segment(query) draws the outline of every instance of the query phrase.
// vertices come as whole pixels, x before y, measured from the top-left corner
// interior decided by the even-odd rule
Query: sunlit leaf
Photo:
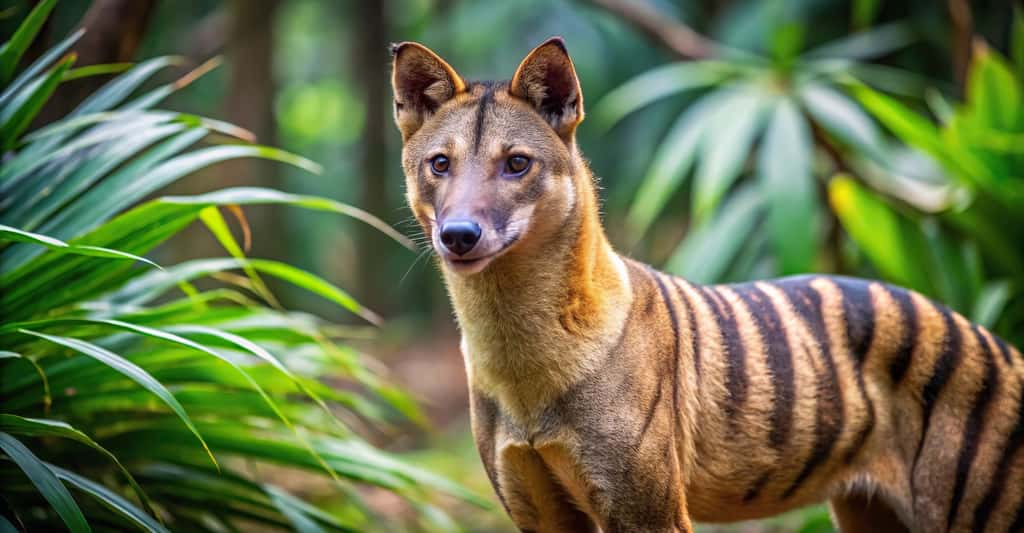
[[[849,35],[822,45],[803,54],[805,58],[821,58],[838,57],[861,60],[874,59],[904,47],[911,43],[915,37],[909,24],[905,22],[893,22]]]
[[[145,258],[116,250],[94,246],[72,245],[44,235],[24,231],[0,224],[0,242],[12,241],[36,244],[63,253],[117,259],[125,259],[142,262],[157,268],[160,266]]]
[[[713,93],[694,104],[680,116],[661,143],[627,216],[627,224],[632,235],[638,237],[645,232],[675,192],[684,182],[698,155],[704,132],[712,127],[709,118],[722,94]]]
[[[1003,131],[1020,131],[1018,121],[1024,113],[1020,84],[1009,67],[997,53],[993,52],[979,40],[974,49],[966,86],[968,102],[974,116],[986,126]]]
[[[50,12],[56,4],[56,0],[43,0],[36,4],[8,41],[0,47],[0,84],[6,85],[13,75],[22,56],[29,47],[41,29]]]
[[[0,109],[0,146],[5,151],[11,149],[15,144],[18,135],[28,127],[58,86],[64,74],[74,62],[75,56],[71,55],[56,65],[49,73],[30,83],[11,99],[9,104]]]
[[[717,108],[707,118],[710,124],[701,141],[702,154],[694,180],[693,213],[697,221],[704,221],[708,219],[731,186],[742,172],[769,109],[769,99],[756,85],[739,89],[717,104]]]
[[[885,161],[887,153],[882,134],[872,120],[856,103],[834,88],[822,84],[812,83],[801,88],[799,95],[801,102],[816,122],[820,123],[823,128],[843,142],[879,162]]]
[[[933,296],[936,292],[923,266],[929,256],[927,244],[919,229],[896,212],[882,200],[847,176],[837,176],[831,180],[828,187],[830,204],[848,234],[865,253],[886,279]]]
[[[764,140],[760,148],[757,168],[761,191],[767,207],[767,226],[779,263],[778,267],[781,274],[793,274],[813,271],[815,255],[819,242],[816,184],[811,173],[813,143],[809,129],[804,118],[790,101],[784,100],[777,105],[766,130]]]
[[[1012,285],[1006,280],[987,283],[978,295],[970,314],[972,321],[988,328],[993,328],[1013,295]]]
[[[218,463],[201,435],[190,418],[179,403],[165,386],[155,379],[147,372],[133,363],[114,353],[99,346],[73,338],[49,335],[29,330],[21,329],[21,333],[37,337],[68,348],[94,359],[128,377],[161,399],[182,421],[199,441],[213,464]]]
[[[650,70],[630,80],[607,94],[595,107],[592,119],[600,130],[608,130],[626,116],[660,99],[683,92],[708,86],[722,79],[729,72],[728,64],[716,61],[673,63]]]
[[[695,283],[713,283],[720,279],[735,258],[739,250],[748,243],[749,237],[761,217],[762,200],[756,190],[749,187],[744,187],[731,194],[715,215],[701,226],[692,229],[665,265],[665,270],[682,276]]]

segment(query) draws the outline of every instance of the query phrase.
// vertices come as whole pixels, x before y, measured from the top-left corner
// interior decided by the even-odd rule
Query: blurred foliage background
[[[469,79],[507,79],[530,48],[553,34],[564,36],[583,84],[588,117],[579,130],[579,142],[602,186],[605,226],[620,251],[698,282],[725,282],[816,271],[880,278],[913,288],[944,302],[1020,346],[1024,341],[1024,29],[1020,7],[1011,1],[662,0],[392,0],[370,1],[298,0],[171,1],[143,0],[61,0],[26,54],[36,58],[80,26],[89,29],[75,47],[78,65],[129,62],[170,54],[183,56],[182,66],[162,74],[170,80],[219,55],[224,64],[169,97],[161,107],[227,121],[252,132],[260,144],[276,146],[322,164],[321,175],[259,160],[231,161],[192,173],[161,193],[184,195],[247,184],[337,200],[366,210],[410,236],[418,233],[404,204],[398,131],[392,126],[388,43],[415,39],[434,49]],[[372,339],[351,342],[384,363],[387,375],[422,402],[430,427],[368,435],[375,445],[403,454],[410,462],[447,475],[491,498],[469,435],[463,370],[447,299],[429,255],[416,254],[367,224],[274,204],[244,208],[253,239],[249,256],[286,262],[340,285],[387,320]],[[162,265],[222,254],[219,241],[196,224],[147,256]],[[309,299],[303,290],[267,279],[285,308],[301,308],[343,325],[359,319],[325,299]],[[106,79],[100,76],[65,81],[34,122],[35,127],[64,115]],[[819,507],[776,520],[728,527],[732,531],[829,531],[826,513]],[[453,499],[441,503],[465,529],[487,531],[511,527],[503,515]],[[0,31],[5,41],[35,2],[20,1],[3,8]],[[381,495],[373,505],[397,513],[401,504]]]

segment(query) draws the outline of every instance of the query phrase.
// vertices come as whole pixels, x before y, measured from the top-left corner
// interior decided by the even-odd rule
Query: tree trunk
[[[155,0],[95,0],[77,26],[87,31],[72,49],[77,54],[76,67],[100,64],[128,62],[133,61],[154,10]],[[62,84],[35,121],[37,126],[63,117],[110,79],[110,76],[89,76]]]
[[[389,222],[388,215],[394,212],[390,197],[388,130],[391,126],[391,93],[387,63],[388,28],[386,16],[387,0],[355,2],[357,35],[354,61],[366,112],[359,171],[364,180],[360,207]],[[395,292],[393,278],[380,262],[381,256],[373,251],[394,249],[388,238],[378,231],[366,225],[359,225],[359,248],[362,252],[359,270],[359,293],[365,302],[379,312],[385,312],[392,308]]]
[[[280,4],[279,0],[233,0],[229,5],[229,18],[226,51],[229,80],[223,103],[223,117],[229,122],[251,131],[260,144],[277,146],[277,126],[274,114],[275,85],[273,68],[275,41],[275,15]],[[284,259],[287,254],[282,212],[279,206],[252,206],[244,209],[253,237],[251,256],[278,259]],[[204,189],[238,186],[251,186],[281,188],[276,163],[255,159],[242,159],[225,163],[211,170],[216,184],[205,183]]]

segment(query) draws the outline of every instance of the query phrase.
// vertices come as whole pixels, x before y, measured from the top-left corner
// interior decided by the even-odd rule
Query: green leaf
[[[161,268],[155,263],[142,257],[112,249],[83,245],[72,245],[48,236],[24,231],[4,225],[0,225],[0,242],[13,241],[37,244],[62,253],[116,259],[125,259],[142,262],[157,268]]]
[[[755,86],[741,87],[731,97],[720,102],[713,114],[707,119],[711,124],[702,141],[702,154],[695,178],[693,200],[693,215],[698,222],[708,220],[725,194],[740,175],[749,156],[755,139],[760,131],[769,103],[762,89]]]
[[[853,0],[851,7],[851,18],[855,28],[865,28],[870,26],[873,22],[878,11],[880,4],[879,0]]]
[[[761,214],[762,200],[755,189],[748,187],[742,187],[732,194],[711,220],[691,230],[669,259],[665,266],[666,271],[680,275],[696,283],[713,283],[719,281],[743,246],[747,244]]]
[[[38,133],[41,137],[17,154],[0,172],[0,180],[17,182],[34,171],[44,167],[47,163],[65,161],[76,152],[108,142],[118,142],[126,136],[167,122],[167,116],[153,113],[119,113],[114,117],[122,119],[104,122],[80,135],[66,139],[75,129],[58,129],[57,134],[48,134],[45,128]],[[37,148],[50,145],[54,141],[60,141],[60,146],[39,154]],[[65,121],[75,127],[82,119],[66,119],[50,127],[61,128],[60,124]]]
[[[641,184],[627,217],[627,226],[631,234],[637,238],[644,234],[675,192],[684,182],[697,156],[704,133],[713,126],[708,119],[715,109],[718,101],[725,97],[726,91],[719,91],[703,98],[694,104],[680,116],[659,146],[652,163]]]
[[[802,87],[799,93],[800,101],[816,122],[820,123],[824,129],[844,143],[863,153],[877,162],[882,163],[887,160],[887,151],[882,134],[870,117],[853,101],[837,90],[824,84],[810,83]]]
[[[217,466],[217,462],[208,446],[183,408],[166,387],[147,372],[133,363],[112,352],[94,344],[72,338],[49,335],[25,329],[19,329],[21,333],[43,339],[71,349],[93,358],[116,371],[126,376],[161,399],[178,417],[199,441],[213,464]]]
[[[156,533],[166,533],[170,531],[147,513],[139,509],[128,500],[100,484],[66,469],[46,463],[47,467],[61,480],[73,487],[93,497],[102,505],[140,529],[144,531]]]
[[[319,172],[319,166],[308,160],[278,149],[254,145],[225,145],[200,149],[171,159],[157,165],[143,175],[126,175],[117,180],[106,179],[101,187],[95,187],[82,196],[72,207],[63,211],[61,215],[42,227],[42,232],[57,225],[73,228],[79,232],[90,230],[114,215],[125,206],[135,202],[164,186],[182,177],[219,162],[247,157],[256,157],[294,165],[314,173]]]
[[[320,277],[285,263],[267,260],[249,260],[248,263],[252,265],[257,271],[273,276],[325,298],[356,314],[374,325],[380,325],[384,322],[379,315],[361,305],[345,291]]]
[[[3,223],[31,231],[53,219],[60,209],[67,207],[72,200],[106,177],[117,180],[120,174],[130,173],[151,161],[166,157],[167,144],[160,144],[147,150],[151,144],[180,133],[188,127],[181,124],[164,124],[147,128],[128,139],[113,141],[97,147],[81,158],[74,157],[59,166],[59,172],[47,173],[44,169],[29,182],[16,188],[10,198],[11,207],[4,212],[0,219]],[[171,142],[172,148],[180,146],[180,138]],[[64,236],[70,236],[71,232],[65,231]]]
[[[246,261],[245,255],[241,247],[234,238],[228,225],[221,214],[217,205],[201,209],[199,217],[202,221],[230,255],[239,260],[256,293],[273,306],[280,307],[279,303],[256,271]]]
[[[0,108],[5,107],[13,96],[26,84],[65,53],[74,43],[78,41],[85,32],[85,29],[80,29],[47,51],[22,72],[8,85],[4,89],[0,94]]]
[[[134,63],[121,62],[123,63],[110,63],[90,65],[69,70],[61,81],[65,82],[95,76],[115,74],[119,74],[133,67]]]
[[[982,125],[993,129],[1005,131],[1015,131],[1019,128],[1018,121],[1022,114],[1021,89],[1010,68],[999,55],[983,44],[976,44],[967,79],[966,95],[969,107],[974,118]]]
[[[14,526],[4,515],[0,515],[0,533],[19,533],[19,529]]]
[[[186,59],[176,56],[164,56],[147,60],[142,62],[124,74],[110,81],[82,102],[69,116],[72,117],[106,111],[112,109],[119,104],[157,72],[165,67],[183,64]],[[137,107],[131,109],[141,109]]]
[[[0,350],[0,359],[14,359],[25,362],[32,366],[38,376],[43,388],[43,399],[44,412],[48,413],[52,403],[52,398],[48,379],[42,367],[32,358],[26,357],[19,353],[5,350]]]
[[[5,151],[10,150],[16,143],[18,136],[28,127],[58,86],[64,74],[74,62],[76,58],[72,55],[58,63],[48,74],[30,83],[15,96],[10,104],[0,109],[0,147]]]
[[[847,59],[864,60],[873,59],[888,54],[906,46],[914,40],[915,36],[910,25],[905,22],[892,22],[845,36],[810,50],[801,56],[806,59],[825,58],[833,58],[838,57]]]
[[[845,230],[885,278],[900,285],[906,286],[928,295],[935,295],[935,289],[924,268],[924,264],[930,256],[927,243],[920,231],[911,221],[906,220],[870,191],[848,177],[840,175],[832,179],[828,188],[830,204]]]
[[[367,224],[387,235],[410,250],[417,251],[416,246],[406,237],[375,216],[361,209],[322,197],[292,194],[266,188],[244,187],[235,187],[193,196],[165,196],[160,201],[170,204],[211,206],[216,205],[250,205],[285,204],[312,210],[330,212],[348,216]]]
[[[1013,10],[1013,20],[1011,29],[1010,44],[1010,57],[1017,75],[1018,79],[1024,79],[1024,8],[1018,5],[1014,5]]]
[[[603,97],[595,107],[593,114],[596,127],[603,132],[609,130],[626,116],[660,99],[683,92],[712,85],[727,76],[730,70],[727,63],[716,61],[698,61],[692,62],[674,63],[658,67],[643,73],[613,90]]]
[[[759,155],[757,167],[761,193],[767,205],[767,227],[778,261],[779,272],[785,275],[810,272],[814,269],[815,255],[819,242],[816,184],[811,172],[813,142],[806,122],[795,106],[788,100],[783,100],[776,107],[766,131]]]
[[[1010,282],[1004,280],[989,283],[985,285],[977,296],[970,316],[972,321],[991,329],[995,326],[1013,295],[1013,288]]]
[[[313,519],[307,516],[306,512],[308,505],[283,491],[271,485],[264,485],[264,490],[277,509],[287,518],[295,530],[300,533],[320,533],[324,531]]]
[[[986,168],[967,151],[957,149],[944,142],[938,129],[926,119],[908,109],[891,98],[864,86],[854,86],[853,91],[858,100],[880,121],[905,142],[920,149],[938,161],[953,173],[951,177],[958,178],[962,181],[973,177],[988,176]]]
[[[217,272],[243,268],[243,264],[247,264],[261,273],[273,276],[319,295],[364,318],[369,322],[377,324],[381,323],[380,317],[371,311],[363,307],[344,290],[317,276],[287,264],[270,260],[260,259],[241,260],[233,258],[194,260],[170,267],[156,275],[147,274],[125,285],[123,289],[108,296],[106,300],[117,303],[139,303],[155,297],[182,281],[188,281]]]
[[[154,513],[150,505],[149,499],[130,473],[113,454],[84,433],[64,422],[55,420],[32,418],[27,418],[12,414],[0,413],[0,432],[37,437],[47,436],[64,438],[76,441],[90,447],[108,458],[124,475],[132,488],[143,504],[150,513]]]
[[[17,28],[9,41],[0,46],[0,85],[6,85],[13,75],[21,58],[41,29],[50,12],[56,4],[56,0],[44,0],[38,2],[26,18]]]
[[[90,532],[91,530],[76,502],[67,489],[56,476],[41,460],[19,441],[8,433],[0,432],[0,448],[26,475],[30,481],[50,504],[72,532]]]

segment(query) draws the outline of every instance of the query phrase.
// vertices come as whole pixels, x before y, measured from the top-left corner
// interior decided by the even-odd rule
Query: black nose
[[[463,255],[470,252],[479,240],[481,235],[481,228],[477,223],[470,221],[460,220],[455,221],[447,221],[442,224],[440,232],[440,238],[443,245],[454,254],[459,255]]]

